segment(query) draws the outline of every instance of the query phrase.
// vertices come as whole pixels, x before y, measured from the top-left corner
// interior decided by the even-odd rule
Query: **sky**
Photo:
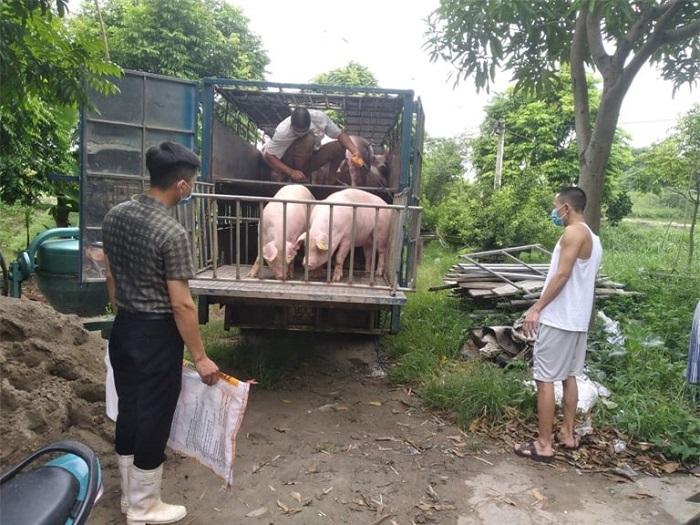
[[[430,62],[428,52],[422,49],[428,14],[439,6],[439,0],[347,0],[340,2],[317,0],[226,0],[242,10],[249,20],[249,29],[260,37],[271,61],[268,67],[267,81],[305,84],[318,75],[347,65],[352,60],[368,68],[377,79],[380,87],[387,89],[412,89],[422,102],[426,117],[426,130],[431,137],[454,137],[461,134],[471,136],[476,133],[485,115],[483,109],[493,95],[509,86],[510,76],[508,72],[498,74],[490,96],[483,91],[478,94],[471,80],[462,80],[456,88],[450,76],[454,69],[444,61]],[[618,126],[629,133],[633,147],[642,147],[664,139],[679,117],[700,101],[700,83],[693,92],[685,85],[673,96],[672,83],[661,80],[656,72],[648,66],[638,74],[623,102]],[[79,9],[80,0],[69,0],[71,11]]]
[[[342,2],[325,2],[318,0],[228,0],[240,8],[249,19],[249,29],[260,37],[271,61],[266,79],[273,82],[306,83],[316,76],[347,65],[352,60],[368,68],[377,79],[380,87],[388,89],[411,89],[421,98],[426,116],[426,130],[431,137],[453,137],[463,133],[470,135],[475,133],[484,117],[483,108],[493,94],[508,87],[510,73],[498,74],[491,94],[478,93],[472,82],[462,80],[456,88],[450,76],[451,66],[444,61],[431,63],[427,51],[422,49],[427,15],[439,5],[439,0],[353,0]],[[659,79],[656,72],[648,68],[639,73],[626,97],[620,114],[619,125],[632,136],[632,145],[636,147],[646,146],[663,139],[678,117],[700,100],[700,84],[692,93],[686,85],[673,96],[671,83]]]

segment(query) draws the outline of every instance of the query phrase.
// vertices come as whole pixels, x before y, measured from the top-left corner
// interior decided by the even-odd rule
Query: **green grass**
[[[279,333],[241,335],[241,331],[234,329],[225,332],[222,319],[212,320],[201,328],[202,337],[209,357],[217,363],[222,371],[242,380],[254,379],[263,389],[278,389],[298,375],[305,362],[313,356],[317,345],[323,342],[324,336],[318,334],[284,333],[282,338]]]
[[[29,242],[39,233],[56,227],[55,221],[49,213],[51,202],[47,200],[33,207],[0,203],[0,249],[8,263],[16,258],[17,254],[27,248]],[[78,224],[78,215],[72,212],[70,219],[72,224]]]
[[[531,396],[520,381],[524,376],[522,367],[514,367],[508,374],[489,362],[471,362],[463,365],[458,362],[462,345],[473,329],[484,324],[502,324],[509,316],[495,314],[489,317],[470,317],[458,300],[450,297],[447,291],[428,292],[429,287],[441,283],[447,270],[458,261],[458,252],[444,249],[437,243],[430,243],[424,248],[423,261],[419,269],[418,290],[412,294],[402,312],[401,332],[395,336],[384,338],[383,343],[397,363],[391,370],[389,377],[391,381],[409,384],[418,390],[427,405],[434,408],[455,413],[459,422],[467,425],[471,420],[484,416],[497,420],[504,416],[509,407],[518,407],[525,411],[531,408]]]
[[[643,194],[636,192],[630,192],[630,197],[633,203],[632,210],[630,214],[630,218],[635,219],[640,219],[667,223],[674,222],[682,224],[685,218],[685,203],[677,200],[676,196],[669,194],[663,195],[647,194]]]
[[[690,269],[686,266],[687,230],[650,225],[624,224],[616,228],[603,225],[602,239],[605,251],[603,269],[609,277],[644,295],[600,302],[598,306],[610,317],[620,321],[628,342],[622,349],[608,343],[599,321],[590,337],[592,375],[612,390],[612,406],[598,404],[594,410],[594,419],[599,426],[612,425],[636,440],[654,443],[668,457],[695,463],[700,462],[700,427],[699,408],[688,401],[684,376],[692,318],[700,289],[700,253]],[[432,243],[426,247],[418,278],[419,288],[403,310],[401,334],[383,340],[396,364],[390,375],[391,380],[411,385],[429,407],[454,413],[459,424],[467,426],[472,420],[485,417],[495,422],[510,418],[514,414],[527,419],[535,408],[534,394],[522,385],[531,374],[521,365],[504,369],[487,362],[459,363],[459,349],[472,329],[483,325],[512,324],[516,314],[484,315],[474,311],[467,300],[462,305],[445,291],[428,292],[427,287],[441,283],[447,269],[458,260],[456,253]]]

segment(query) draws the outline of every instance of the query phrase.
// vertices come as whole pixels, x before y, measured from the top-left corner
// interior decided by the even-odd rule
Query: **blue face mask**
[[[188,195],[185,197],[181,197],[179,203],[178,201],[178,205],[184,205],[188,203],[192,198],[193,196],[193,190],[186,181],[183,180],[183,183],[188,187],[189,191]]]
[[[559,227],[563,227],[564,225],[563,218],[559,217],[557,212],[559,208],[554,208],[551,213],[551,219],[554,224]]]

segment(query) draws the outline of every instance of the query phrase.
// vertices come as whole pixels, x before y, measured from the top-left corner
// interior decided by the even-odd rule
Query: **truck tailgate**
[[[310,302],[316,305],[349,304],[390,306],[406,304],[406,296],[403,292],[382,286],[369,286],[367,276],[358,276],[354,284],[320,282],[295,280],[282,282],[274,279],[244,278],[249,268],[247,265],[241,265],[239,272],[240,278],[237,278],[235,265],[225,265],[217,268],[217,277],[214,278],[212,270],[203,271],[190,281],[190,290],[197,295],[252,299],[281,302]]]

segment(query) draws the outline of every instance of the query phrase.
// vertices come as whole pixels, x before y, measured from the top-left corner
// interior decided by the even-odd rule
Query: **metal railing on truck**
[[[415,262],[407,267],[414,269],[410,276],[402,275],[402,261],[406,258],[417,258],[421,207],[408,206],[408,192],[403,192],[394,196],[394,204],[375,205],[371,204],[327,202],[312,200],[276,199],[271,197],[219,194],[213,193],[214,184],[198,182],[194,196],[197,203],[192,225],[184,217],[179,217],[190,233],[196,262],[197,280],[237,283],[268,281],[283,282],[291,281],[296,285],[323,285],[338,288],[348,288],[387,291],[392,297],[398,291],[412,291],[415,287]],[[287,279],[288,261],[283,257],[283,275],[281,280],[275,279],[261,257],[258,277],[247,277],[253,258],[262,253],[263,241],[261,234],[264,206],[273,200],[283,205],[282,222],[282,238],[286,240],[287,228],[287,205],[292,204],[307,205],[307,217],[314,206],[330,206],[328,244],[333,247],[333,223],[334,211],[340,207],[352,207],[351,237],[355,239],[357,210],[361,208],[372,208],[375,215],[372,252],[368,273],[357,270],[355,256],[356,248],[353,241],[347,259],[349,267],[347,277],[340,282],[332,282],[334,257],[330,250],[324,277],[320,279],[305,266],[302,279]],[[379,212],[382,208],[392,210],[384,270],[382,276],[375,276],[377,265],[377,234],[379,226]],[[307,260],[310,243],[305,242],[302,255]],[[308,240],[310,227],[308,221],[305,229]],[[402,285],[402,277],[407,285]]]

